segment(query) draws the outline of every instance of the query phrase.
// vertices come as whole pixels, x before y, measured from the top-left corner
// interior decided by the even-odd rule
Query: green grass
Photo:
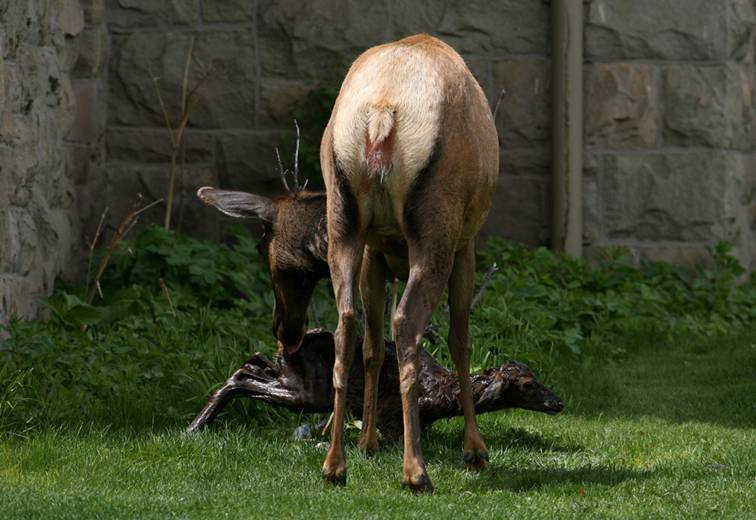
[[[756,275],[747,279],[723,243],[713,249],[710,269],[691,271],[659,263],[633,268],[619,255],[609,256],[599,268],[539,250],[493,239],[478,256],[479,272],[496,262],[500,268],[471,319],[474,371],[512,358],[528,363],[567,404],[566,412],[555,417],[520,411],[483,415],[479,421],[492,456],[492,470],[481,475],[464,472],[461,459],[461,420],[440,422],[423,444],[436,494],[416,497],[400,490],[401,452],[394,446],[369,459],[354,450],[356,430],[350,429],[348,488],[324,490],[319,474],[325,451],[313,442],[291,440],[295,426],[322,418],[301,417],[248,399],[231,403],[209,430],[190,437],[182,431],[211,391],[254,350],[272,354],[270,282],[250,234],[238,231],[231,246],[213,244],[152,227],[117,249],[101,282],[102,294],[90,305],[83,301],[84,288],[59,285],[48,300],[51,321],[11,321],[0,344],[0,518],[199,518],[298,517],[401,518],[412,517],[547,518],[579,516],[637,518],[725,516],[735,518],[756,517]],[[439,336],[424,343],[442,363],[451,364],[444,341],[449,317],[440,309],[432,318]],[[317,290],[320,321],[331,329],[337,321],[327,282]]]
[[[65,426],[40,428],[23,437],[5,436],[0,443],[0,518],[443,518],[572,518],[576,517],[625,518],[756,517],[756,330],[752,327],[735,334],[696,339],[680,337],[667,341],[640,335],[626,338],[632,345],[621,359],[572,362],[558,369],[549,383],[566,398],[568,406],[563,414],[553,417],[524,411],[504,412],[480,416],[481,428],[491,451],[491,471],[474,475],[461,469],[461,420],[439,422],[423,444],[436,491],[432,496],[413,496],[400,489],[401,451],[392,446],[370,458],[349,447],[349,483],[345,489],[325,489],[318,474],[325,452],[314,443],[290,439],[296,417],[284,417],[281,424],[260,429],[223,421],[193,437],[181,433],[181,422],[170,428],[131,430]]]

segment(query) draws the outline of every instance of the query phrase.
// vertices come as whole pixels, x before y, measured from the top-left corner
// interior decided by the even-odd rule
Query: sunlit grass
[[[353,435],[348,452],[349,482],[345,489],[324,489],[318,473],[325,451],[314,442],[295,441],[290,437],[295,418],[289,415],[280,426],[261,430],[222,420],[196,436],[183,434],[180,422],[166,428],[130,430],[64,426],[39,429],[24,437],[6,436],[0,444],[0,518],[354,518],[570,518],[586,516],[600,518],[681,518],[715,516],[746,518],[756,515],[756,336],[756,329],[734,335],[677,341],[662,348],[643,343],[619,361],[563,365],[548,383],[568,399],[566,411],[554,417],[523,411],[503,412],[481,416],[480,425],[491,452],[491,470],[483,475],[465,472],[461,460],[461,420],[439,422],[423,445],[436,492],[430,496],[413,496],[400,489],[401,451],[389,446],[372,458],[355,450]]]

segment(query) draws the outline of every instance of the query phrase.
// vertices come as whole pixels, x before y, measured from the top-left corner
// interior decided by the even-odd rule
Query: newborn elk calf
[[[207,425],[236,396],[244,396],[290,409],[296,413],[318,413],[332,410],[334,394],[332,383],[334,354],[333,336],[329,331],[316,330],[307,332],[303,339],[303,346],[295,353],[280,352],[272,362],[263,353],[256,353],[228,378],[212,395],[205,406],[188,427],[187,432],[195,432]],[[490,368],[472,377],[472,392],[476,414],[510,408],[518,408],[554,414],[563,410],[563,402],[537,379],[526,364],[510,361],[497,368]],[[462,415],[459,397],[459,385],[457,376],[438,363],[427,351],[421,348],[418,355],[419,373],[419,412],[421,428],[426,429],[436,420]],[[379,391],[381,395],[377,408],[377,426],[386,441],[397,442],[402,436],[402,415],[396,352],[393,342],[385,341],[385,360],[381,371]],[[362,364],[354,363],[350,371],[350,383],[346,406],[355,416],[362,417],[364,409],[363,396],[364,374]]]

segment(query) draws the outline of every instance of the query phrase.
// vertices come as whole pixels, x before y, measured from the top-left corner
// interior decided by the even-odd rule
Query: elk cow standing
[[[450,311],[449,348],[458,373],[465,422],[463,457],[469,469],[485,470],[489,455],[476,423],[469,376],[470,341],[468,327],[474,275],[474,240],[489,210],[498,174],[498,140],[493,118],[482,90],[460,56],[452,48],[429,35],[417,35],[367,50],[353,63],[343,83],[321,142],[320,159],[327,195],[328,260],[339,317],[335,337],[335,359],[333,372],[334,414],[330,447],[322,470],[326,483],[345,484],[344,422],[349,368],[352,362],[356,337],[356,295],[358,283],[365,313],[365,337],[362,350],[365,369],[364,426],[358,446],[367,451],[377,450],[376,421],[378,379],[384,355],[384,289],[388,270],[406,278],[408,282],[391,324],[396,341],[404,428],[403,485],[415,491],[432,491],[421,450],[418,405],[418,352],[420,339],[433,311],[448,286]]]

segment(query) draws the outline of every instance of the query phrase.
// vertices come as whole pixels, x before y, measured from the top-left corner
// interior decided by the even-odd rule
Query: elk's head
[[[204,187],[198,190],[197,195],[202,201],[233,217],[244,218],[257,218],[263,221],[265,232],[258,245],[261,256],[266,262],[271,277],[275,298],[273,313],[273,332],[279,343],[279,348],[291,353],[298,351],[307,326],[307,311],[317,281],[328,276],[325,194],[300,191],[283,195],[274,199],[249,193]]]

